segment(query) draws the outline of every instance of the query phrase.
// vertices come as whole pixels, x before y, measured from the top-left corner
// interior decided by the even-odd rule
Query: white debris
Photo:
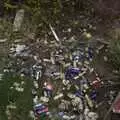
[[[86,100],[89,106],[89,107],[93,108],[93,102],[92,101],[86,93],[85,98]]]
[[[71,32],[72,31],[71,28],[67,28],[69,29],[66,31]]]
[[[20,89],[19,87],[19,92],[23,92],[24,90],[25,89],[21,87]]]
[[[33,103],[36,104],[38,103],[38,96],[35,96],[33,99]]]
[[[33,111],[31,111],[33,110],[29,111],[29,117],[33,118],[34,120],[35,118],[35,116]]]
[[[15,87],[11,86],[10,89],[13,89]]]
[[[19,87],[21,85],[19,83],[15,82],[13,84],[14,87]]]
[[[83,111],[83,105],[82,101],[80,102],[79,103],[77,107],[78,107],[78,110]]]
[[[44,91],[44,96],[47,97],[48,96],[47,91]]]
[[[51,25],[50,23],[49,26],[57,42],[60,42],[60,40],[57,35],[55,31]]]
[[[9,39],[5,38],[4,39],[0,39],[0,43],[3,43],[7,41]]]
[[[84,32],[85,37],[89,39],[92,37],[91,33]]]
[[[0,82],[2,80],[3,76],[3,74],[0,74]]]
[[[53,56],[53,53],[51,53],[51,57],[50,60],[51,58],[51,63],[54,64],[55,64],[55,60]]]
[[[13,31],[16,32],[20,30],[22,22],[23,22],[24,12],[24,11],[25,10],[21,9],[17,11],[13,25]]]
[[[20,76],[23,77],[26,75],[23,73],[21,73]]]
[[[62,81],[64,85],[68,85],[69,84],[69,80],[64,80]]]
[[[9,72],[9,69],[4,69],[3,72]]]
[[[89,70],[91,74],[94,70],[94,68],[91,68]]]
[[[37,81],[33,81],[33,84],[36,89],[38,89],[39,88],[38,83]]]
[[[87,108],[84,109],[84,114],[85,120],[90,120],[88,118],[88,114],[90,110]]]
[[[78,106],[76,105],[82,104],[82,100],[78,97],[76,97],[71,101],[73,105],[74,106]]]
[[[43,59],[44,62],[48,62],[51,63],[51,60],[49,59],[45,59],[47,58]]]
[[[108,61],[108,57],[106,56],[104,56],[104,61],[107,62]]]
[[[45,97],[41,97],[40,99],[41,101],[46,103],[49,102],[49,98]]]
[[[65,110],[66,108],[65,103],[60,103],[62,104],[59,104],[58,108],[61,110]]]
[[[11,115],[10,112],[11,111],[7,109],[5,112],[7,115]]]
[[[37,71],[36,72],[35,79],[38,80],[39,80],[40,77],[41,79],[42,74],[41,70]]]
[[[67,63],[63,66],[66,67],[67,67],[71,65],[71,63]]]
[[[68,120],[70,120],[70,117],[66,115],[65,116],[64,114],[63,119]]]
[[[71,118],[69,119],[75,120],[76,116],[75,115],[73,115],[69,117]]]
[[[6,106],[8,110],[9,109],[14,109],[18,108],[14,105],[16,104],[10,104]]]
[[[97,120],[98,116],[97,113],[93,112],[90,112],[89,111],[88,116],[90,119],[91,120]]]
[[[13,42],[18,43],[22,41],[22,39],[21,39],[15,39],[15,41]]]
[[[104,45],[102,45],[98,47],[98,50],[102,50],[100,49],[104,48]]]
[[[23,81],[21,81],[21,85],[24,85],[26,83]]]
[[[70,90],[71,86],[71,84],[67,84],[67,90]]]
[[[68,93],[67,96],[72,99],[73,98],[75,98],[75,95],[71,93]]]
[[[36,95],[37,93],[38,92],[34,89],[32,89],[32,95]]]
[[[15,90],[19,92],[23,92],[24,90],[24,88],[20,87],[15,87]]]
[[[15,51],[17,55],[21,53],[26,47],[25,45],[21,45],[17,44],[15,50]]]
[[[61,93],[57,95],[54,97],[54,100],[56,100],[62,97],[63,97],[63,93]]]

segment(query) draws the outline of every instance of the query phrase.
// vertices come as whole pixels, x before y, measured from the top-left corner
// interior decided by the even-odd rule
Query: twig
[[[55,32],[55,31],[51,25],[50,23],[49,26],[57,42],[60,42],[60,40]]]

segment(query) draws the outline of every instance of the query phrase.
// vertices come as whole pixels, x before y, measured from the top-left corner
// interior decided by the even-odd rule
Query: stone
[[[23,22],[24,14],[24,9],[21,9],[17,11],[14,21],[13,26],[13,31],[16,32],[20,30],[22,22]]]

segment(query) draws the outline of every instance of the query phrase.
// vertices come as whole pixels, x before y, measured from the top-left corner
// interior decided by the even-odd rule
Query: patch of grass
[[[110,46],[110,52],[109,57],[110,61],[117,70],[120,70],[119,65],[120,67],[120,38],[119,36],[116,40],[112,40]]]
[[[14,102],[15,103],[17,108],[11,112],[12,116],[12,120],[31,120],[28,115],[29,115],[29,111],[32,110],[32,96],[31,91],[32,81],[27,78],[22,78],[18,76],[14,75],[8,73],[3,76],[3,80],[1,81],[0,82],[0,114],[1,120],[7,120],[6,113],[5,115],[6,106],[9,105],[10,102]],[[10,90],[10,88],[13,84],[15,82],[20,82],[21,80],[25,82],[24,91],[23,93],[18,93],[20,92]]]

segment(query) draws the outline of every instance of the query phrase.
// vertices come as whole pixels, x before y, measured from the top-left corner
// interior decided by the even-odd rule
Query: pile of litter
[[[49,25],[51,31],[56,41],[39,40],[38,39],[32,43],[16,43],[11,46],[10,51],[10,58],[16,60],[16,64],[12,63],[9,63],[9,69],[3,70],[9,72],[17,72],[22,77],[27,75],[33,79],[33,87],[31,92],[33,96],[33,109],[34,117],[32,113],[32,118],[38,119],[44,117],[48,117],[44,119],[53,119],[55,118],[65,120],[96,120],[99,118],[99,114],[97,113],[98,105],[97,99],[98,95],[98,89],[104,86],[104,81],[102,81],[99,75],[94,67],[93,62],[94,56],[99,53],[99,52],[104,46],[103,44],[97,48],[93,45],[94,43],[84,42],[76,40],[72,37],[67,41],[63,41],[59,39],[52,26]],[[90,40],[92,36],[87,33],[83,35],[85,35]],[[104,60],[106,63],[108,59],[104,55]],[[74,40],[75,45],[69,45],[70,41],[72,44]],[[17,66],[14,70],[13,66]],[[19,91],[24,91],[20,89]]]
[[[94,50],[88,44],[87,46],[73,50],[65,52],[63,49],[57,50],[59,51],[52,52],[51,59],[47,60],[48,59],[43,59],[44,63],[47,67],[45,72],[44,75],[46,78],[46,80],[42,80],[43,85],[39,85],[40,79],[42,75],[41,74],[42,66],[38,71],[36,67],[36,74],[32,75],[34,76],[34,88],[32,92],[34,96],[33,102],[35,106],[38,105],[43,106],[47,106],[42,108],[45,108],[38,111],[35,110],[35,116],[36,114],[39,118],[42,114],[46,114],[48,117],[53,118],[57,115],[58,118],[61,119],[73,120],[79,118],[87,120],[95,120],[98,118],[98,114],[95,111],[97,107],[96,100],[97,95],[96,90],[98,88],[102,86],[103,85],[103,81],[99,78],[99,76],[95,71],[91,64],[93,60],[94,56]],[[52,108],[49,109],[49,105],[52,101],[53,105],[52,106],[54,110],[54,103],[57,103],[56,113],[53,113]],[[42,94],[41,93],[41,97],[37,92],[40,86]],[[89,75],[90,76],[92,75],[93,79],[89,79]]]
[[[22,77],[27,75],[33,79],[33,87],[31,92],[33,96],[33,109],[34,117],[32,113],[32,118],[39,119],[43,119],[41,118],[48,119],[55,119],[53,118],[68,120],[78,120],[76,119],[85,120],[97,120],[99,117],[97,110],[99,106],[99,102],[97,101],[99,94],[98,95],[99,88],[103,87],[105,85],[104,81],[102,81],[93,64],[94,58],[95,55],[99,54],[99,52],[103,47],[104,49],[104,44],[99,47],[92,46],[91,43],[87,42],[89,43],[83,43],[75,47],[66,46],[59,44],[57,45],[59,46],[52,46],[54,49],[49,48],[52,43],[48,45],[49,51],[49,56],[44,56],[40,57],[41,52],[36,55],[33,50],[33,45],[35,50],[39,48],[39,42],[35,47],[36,42],[32,45],[22,44],[14,43],[10,49],[10,54],[9,54],[12,59],[16,59],[17,67],[18,71],[17,69],[18,74]],[[10,71],[12,72],[14,71],[13,67],[13,63],[9,63],[9,69],[8,69],[3,70],[8,72]],[[111,98],[110,105],[114,99],[115,98]],[[108,97],[111,94],[109,93]],[[54,42],[57,43],[58,41]],[[43,118],[46,117],[48,118]]]

